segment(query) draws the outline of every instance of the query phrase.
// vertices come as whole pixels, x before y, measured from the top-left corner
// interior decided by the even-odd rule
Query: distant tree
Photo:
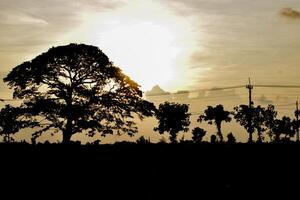
[[[30,61],[22,63],[14,68],[7,76],[4,80],[14,90],[13,97],[24,100],[21,106],[27,116],[47,123],[37,125],[41,128],[34,135],[38,138],[42,133],[52,129],[63,134],[63,143],[68,143],[74,134],[86,131],[90,137],[99,132],[104,136],[107,134],[113,134],[115,129],[118,134],[123,132],[131,136],[137,132],[137,128],[133,120],[134,114],[142,119],[146,116],[153,116],[155,108],[154,105],[142,99],[142,92],[137,84],[122,72],[120,68],[116,67],[109,59],[99,48],[82,44],[70,44],[66,46],[54,47]]]
[[[265,108],[261,107],[262,106],[258,106],[254,108],[253,112],[253,116],[252,116],[254,128],[257,132],[257,141],[258,143],[262,143],[264,140],[264,138],[263,133],[268,129],[265,126],[266,120],[265,115],[266,117]]]
[[[260,106],[254,107],[252,106],[250,109],[248,105],[241,105],[239,106],[234,108],[235,112],[234,117],[238,123],[245,128],[249,135],[249,139],[248,140],[250,143],[253,142],[253,135],[256,130],[258,136],[257,138],[257,142],[262,142],[264,139],[263,134],[267,129],[266,123],[267,124],[268,124],[267,120],[270,119],[270,121],[272,116],[268,116],[272,114],[271,110],[275,107],[270,106],[266,109]]]
[[[188,127],[190,124],[190,113],[188,113],[189,106],[186,104],[182,104],[166,102],[164,103],[159,105],[159,109],[156,113],[156,117],[158,120],[158,126],[154,128],[154,131],[158,131],[161,135],[162,134],[167,131],[170,135],[170,139],[171,143],[176,143],[177,141],[176,139],[178,132],[182,131],[186,132],[190,129]]]
[[[211,144],[215,144],[217,142],[217,138],[216,135],[211,135],[210,140]]]
[[[276,119],[275,122],[272,133],[273,133],[274,137],[274,141],[277,142],[281,141],[281,135],[284,135],[284,139],[285,141],[289,141],[291,137],[292,138],[295,134],[295,131],[293,127],[293,124],[290,118],[285,116],[283,116],[282,119]]]
[[[233,133],[230,132],[227,136],[227,143],[232,144],[236,143],[236,139],[233,134]]]
[[[299,120],[293,120],[293,124],[295,132],[298,134],[299,134],[300,122]],[[299,119],[300,117],[300,110],[296,110],[294,114],[295,114],[296,119]]]
[[[242,126],[245,128],[249,135],[248,142],[253,142],[254,125],[253,116],[253,108],[249,108],[249,106],[247,105],[241,105],[234,108],[234,111],[235,109],[234,116],[235,120]]]
[[[98,139],[94,141],[93,140],[92,145],[100,145],[101,141],[101,140]]]
[[[201,143],[203,138],[206,134],[206,131],[204,129],[197,127],[192,130],[192,136],[193,134],[192,139],[195,143]]]
[[[5,105],[5,107],[0,110],[0,135],[2,135],[4,140],[4,142],[13,142],[14,140],[12,136],[12,135],[16,133],[21,129],[25,127],[32,127],[36,125],[36,121],[28,120],[26,116],[22,116],[22,110],[18,108],[10,106],[11,105]]]
[[[275,122],[277,115],[277,111],[276,111],[274,106],[272,105],[267,105],[269,106],[265,109],[264,116],[265,122],[265,126],[267,130],[267,133],[272,141],[273,138],[273,127],[275,126]]]
[[[228,122],[232,121],[230,115],[232,114],[228,111],[225,111],[223,105],[217,105],[216,107],[208,106],[206,110],[204,111],[205,113],[204,115],[200,115],[197,121],[200,122],[204,121],[208,121],[209,124],[215,123],[215,124],[217,128],[217,134],[219,138],[220,141],[223,142],[223,137],[221,129],[221,125],[223,121]]]
[[[136,142],[138,144],[149,144],[150,143],[150,139],[147,139],[143,136],[142,136],[138,138]]]

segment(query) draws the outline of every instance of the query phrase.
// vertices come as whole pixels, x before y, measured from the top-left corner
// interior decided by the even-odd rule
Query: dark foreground
[[[238,144],[234,145],[190,144],[179,144],[175,145],[165,144],[150,144],[143,145],[127,144],[91,146],[67,145],[40,145],[32,146],[24,144],[0,144],[1,168],[1,188],[2,194],[8,194],[12,200],[14,195],[21,195],[35,196],[36,192],[40,193],[51,199],[59,199],[64,195],[76,197],[84,195],[87,200],[91,195],[99,199],[128,199],[132,198],[143,199],[202,199],[201,197],[208,196],[212,199],[216,197],[246,199],[244,198],[260,199],[264,197],[278,197],[299,199],[300,185],[299,165],[300,151],[300,144],[266,144],[260,145]]]

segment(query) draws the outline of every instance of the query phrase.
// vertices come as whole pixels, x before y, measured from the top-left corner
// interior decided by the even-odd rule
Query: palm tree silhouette
[[[221,129],[221,125],[223,121],[228,122],[232,121],[230,115],[232,114],[228,111],[225,111],[223,105],[217,105],[216,107],[208,106],[206,110],[204,111],[205,113],[204,115],[200,115],[197,121],[200,122],[204,121],[203,120],[208,122],[208,124],[212,124],[214,122],[217,128],[217,134],[219,138],[220,142],[223,142],[223,137]]]

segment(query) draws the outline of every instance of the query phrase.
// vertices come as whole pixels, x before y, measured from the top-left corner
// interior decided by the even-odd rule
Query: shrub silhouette
[[[190,113],[187,112],[189,108],[187,104],[182,104],[166,102],[164,103],[159,105],[159,109],[156,113],[156,117],[158,120],[158,127],[155,127],[154,130],[160,132],[158,133],[162,134],[167,131],[170,135],[170,139],[171,143],[176,143],[177,141],[176,139],[178,132],[182,131],[186,132],[190,129],[188,127],[190,124]]]
[[[230,132],[227,136],[227,143],[231,144],[235,144],[236,143],[236,139],[233,134],[233,133]]]
[[[203,138],[206,134],[206,131],[204,129],[197,127],[192,130],[192,136],[193,134],[192,139],[195,143],[201,143]]]
[[[155,108],[154,105],[142,99],[142,92],[137,84],[122,72],[120,68],[116,67],[102,51],[98,47],[81,44],[70,44],[65,46],[53,47],[46,52],[38,56],[31,61],[25,62],[15,67],[7,76],[4,80],[14,90],[13,97],[20,99],[25,100],[20,107],[25,115],[33,120],[36,119],[41,119],[38,125],[39,130],[34,133],[34,137],[39,137],[44,131],[52,130],[63,133],[63,143],[68,143],[73,134],[85,131],[91,136],[98,132],[104,136],[107,134],[113,134],[114,130],[119,134],[123,132],[131,136],[137,132],[137,127],[132,119],[134,113],[142,119],[146,116],[153,116]]]
[[[211,135],[210,140],[211,144],[215,144],[217,142],[217,138],[216,135]]]
[[[141,136],[141,137],[137,139],[136,143],[139,144],[150,144],[151,142],[150,143],[150,139],[151,138],[147,139],[143,136]]]

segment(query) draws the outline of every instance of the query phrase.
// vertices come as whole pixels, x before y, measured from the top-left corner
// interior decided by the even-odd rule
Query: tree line
[[[277,118],[277,112],[272,104],[267,106],[269,107],[255,106],[241,105],[234,107],[234,111],[225,111],[223,105],[217,105],[216,107],[208,106],[204,113],[204,114],[198,116],[197,122],[207,122],[211,125],[215,125],[217,130],[216,135],[211,135],[211,142],[214,143],[218,142],[223,144],[224,138],[222,131],[222,122],[229,123],[234,119],[246,130],[249,136],[247,141],[250,143],[256,142],[261,143],[265,141],[267,136],[271,142],[289,142],[299,130],[299,121],[286,116],[284,116],[280,119]],[[177,142],[177,134],[181,131],[187,132],[189,130],[190,120],[190,114],[188,111],[188,104],[183,104],[166,102],[160,105],[156,115],[159,125],[153,129],[161,133],[167,132],[170,136],[170,140],[173,144]],[[192,130],[192,138],[194,142],[201,142],[203,137],[206,135],[206,131],[199,127],[197,127]],[[227,134],[227,141],[233,144],[236,140],[232,133]],[[257,140],[253,141],[253,134],[257,134]],[[299,116],[299,112],[297,110],[294,114]]]
[[[136,82],[126,75],[97,47],[89,45],[73,43],[65,46],[52,47],[46,52],[13,68],[3,80],[13,89],[13,99],[23,100],[21,105],[16,107],[7,104],[0,112],[0,133],[3,137],[5,142],[12,142],[14,134],[25,128],[33,129],[32,138],[32,143],[45,132],[61,133],[63,137],[62,143],[69,143],[74,134],[83,132],[92,137],[96,134],[103,136],[110,134],[126,134],[133,137],[138,131],[135,120],[136,116],[142,120],[146,117],[156,116],[159,125],[153,129],[160,133],[169,133],[171,143],[177,143],[177,136],[180,131],[189,132],[190,119],[189,106],[185,104],[166,102],[156,108],[154,104],[143,99],[140,87]],[[249,142],[253,142],[253,134],[257,134],[258,142],[263,142],[266,134],[273,142],[289,141],[295,134],[299,127],[299,122],[286,117],[277,120],[277,113],[271,104],[266,109],[260,106],[250,107],[244,104],[234,108],[233,112],[226,111],[222,105],[217,105],[216,107],[208,106],[203,115],[198,116],[198,122],[206,121],[210,124],[215,124],[218,132],[210,138],[212,143],[223,143],[222,122],[230,122],[233,118],[245,128],[249,135]],[[201,142],[206,133],[204,129],[197,127],[192,132],[194,142]],[[236,142],[231,132],[227,137],[229,142]]]

